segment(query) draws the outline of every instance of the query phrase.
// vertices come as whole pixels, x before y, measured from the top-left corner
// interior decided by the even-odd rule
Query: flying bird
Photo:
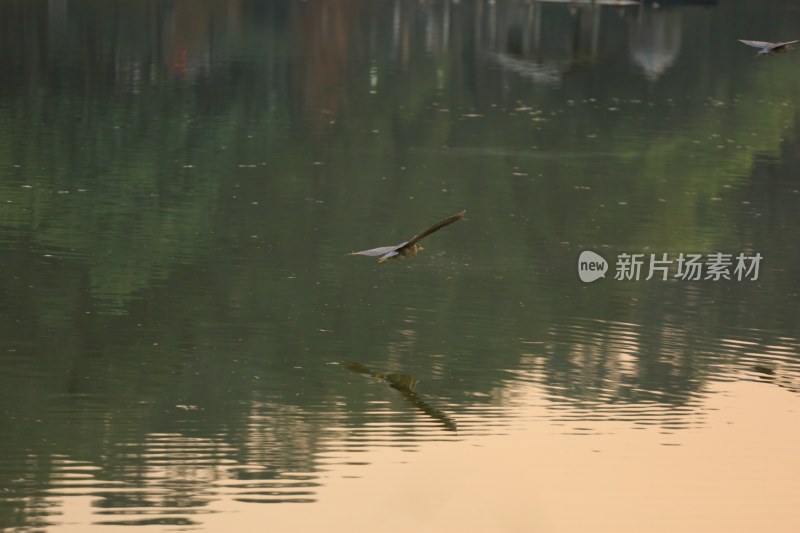
[[[797,40],[785,42],[777,42],[777,43],[740,39],[739,41],[747,45],[760,49],[756,55],[769,55],[787,53],[793,49],[792,45],[800,42],[800,40]]]
[[[375,248],[356,252],[352,252],[347,255],[362,255],[374,257],[381,256],[378,262],[382,264],[394,258],[402,258],[411,257],[416,255],[424,248],[417,242],[425,237],[446,226],[464,217],[466,211],[461,211],[436,223],[414,236],[409,240],[398,245]]]

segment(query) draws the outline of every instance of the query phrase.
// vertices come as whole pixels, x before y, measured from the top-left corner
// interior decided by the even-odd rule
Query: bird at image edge
[[[800,40],[797,40],[785,42],[769,42],[739,39],[739,41],[747,45],[760,49],[757,53],[757,55],[769,55],[787,53],[793,49],[793,45],[800,42]]]

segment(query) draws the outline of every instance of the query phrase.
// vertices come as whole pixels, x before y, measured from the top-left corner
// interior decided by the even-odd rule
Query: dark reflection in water
[[[750,1],[661,3],[661,8],[627,3],[346,1],[106,2],[0,0],[0,388],[0,527],[58,530],[77,506],[91,505],[91,523],[203,529],[207,517],[234,503],[318,503],[318,491],[335,476],[357,476],[378,449],[421,451],[435,443],[466,447],[480,437],[512,434],[532,420],[562,435],[593,439],[602,431],[656,430],[664,445],[683,445],[690,430],[721,431],[709,421],[709,400],[719,383],[750,382],[784,392],[790,406],[800,391],[798,200],[798,94],[793,56],[755,59],[735,39],[787,36],[798,26],[792,2],[772,1],[768,10]],[[611,258],[620,253],[760,253],[765,258],[758,281],[578,281],[576,259],[587,248]],[[344,257],[360,243],[402,242],[401,228],[415,228],[464,207],[470,216],[458,230],[438,233],[435,247],[411,261],[381,266]]]
[[[457,424],[452,418],[440,410],[432,406],[412,389],[419,382],[414,378],[404,373],[396,373],[382,374],[371,370],[362,364],[353,362],[342,364],[349,371],[362,374],[367,375],[387,384],[392,388],[400,392],[403,397],[414,407],[431,418],[441,423],[446,430],[453,431],[457,431]]]

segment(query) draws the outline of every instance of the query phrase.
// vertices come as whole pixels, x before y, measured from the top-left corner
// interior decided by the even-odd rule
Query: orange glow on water
[[[591,436],[570,434],[533,411],[505,435],[476,436],[457,441],[424,443],[414,454],[394,447],[378,447],[358,455],[359,465],[332,465],[322,476],[315,504],[255,505],[222,498],[210,503],[197,528],[204,531],[302,531],[559,532],[750,532],[756,529],[781,532],[795,531],[800,519],[797,498],[800,492],[800,456],[793,450],[800,439],[800,400],[788,391],[760,383],[718,383],[704,401],[708,423],[673,432],[654,426],[641,427],[618,421],[593,421],[580,424]],[[64,499],[61,531],[85,531],[86,524],[96,520],[85,498]]]

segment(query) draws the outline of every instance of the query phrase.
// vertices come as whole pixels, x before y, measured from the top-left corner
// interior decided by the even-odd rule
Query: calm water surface
[[[734,0],[609,6],[542,2],[462,0],[154,1],[0,0],[0,528],[9,531],[181,531],[282,531],[791,532],[800,524],[800,254],[800,54],[760,57],[736,39],[783,40],[799,38],[800,8],[795,2]],[[762,256],[758,272],[734,279],[677,280],[679,254]],[[466,218],[427,238],[420,256],[383,265],[347,252],[402,242],[427,225],[464,208]],[[610,262],[604,279],[585,284],[578,276],[578,256],[590,249]],[[615,280],[621,254],[645,254],[639,279]],[[675,262],[647,281],[650,254]]]

